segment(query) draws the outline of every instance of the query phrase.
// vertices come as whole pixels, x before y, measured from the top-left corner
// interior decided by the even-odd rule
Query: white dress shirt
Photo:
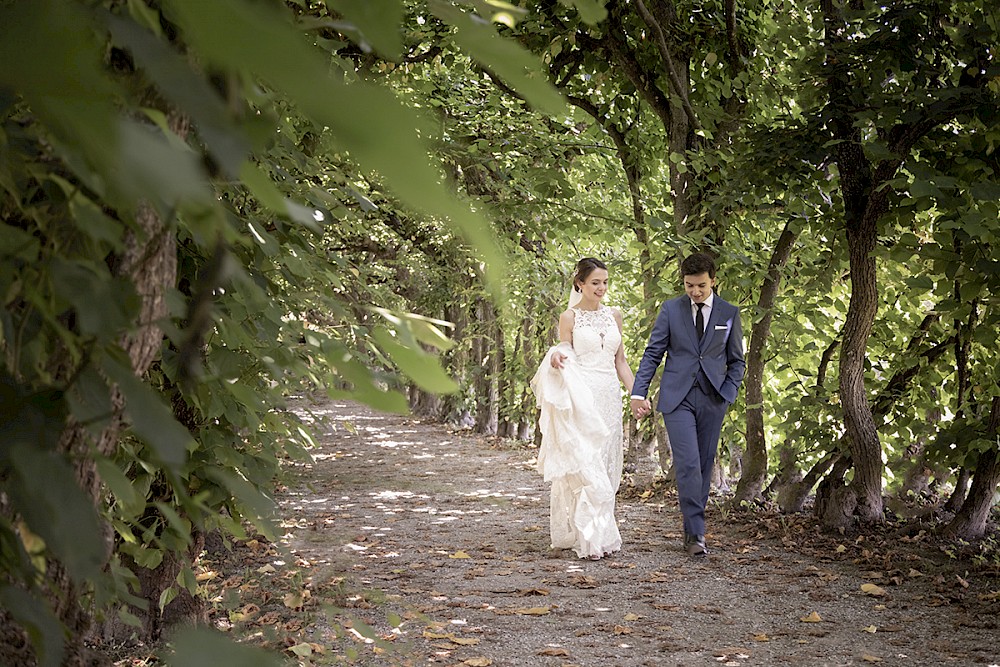
[[[714,289],[705,300],[704,299],[702,310],[703,321],[706,328],[708,323],[711,312],[714,299]],[[692,320],[696,323],[698,308],[692,300],[691,302]],[[703,334],[704,330],[699,333]]]

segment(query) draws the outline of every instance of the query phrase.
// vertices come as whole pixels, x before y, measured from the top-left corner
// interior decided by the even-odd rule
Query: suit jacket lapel
[[[701,340],[702,346],[707,346],[710,342],[715,333],[715,324],[725,321],[725,316],[723,310],[727,304],[722,299],[715,295],[713,306],[708,322],[706,324],[706,329]]]

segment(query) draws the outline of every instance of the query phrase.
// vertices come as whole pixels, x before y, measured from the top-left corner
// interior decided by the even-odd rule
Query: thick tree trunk
[[[960,510],[953,520],[945,527],[944,534],[953,537],[965,539],[979,539],[985,534],[987,521],[992,507],[994,494],[1000,481],[1000,452],[995,442],[1000,426],[1000,396],[992,399],[987,430],[989,437],[995,443],[989,449],[980,453],[968,495]]]
[[[148,602],[144,609],[131,604],[128,609],[143,624],[139,628],[126,624],[116,615],[109,617],[101,631],[103,640],[108,643],[119,644],[137,636],[147,643],[154,643],[162,639],[164,633],[175,625],[187,623],[205,623],[208,619],[205,601],[195,597],[182,587],[176,597],[160,611],[159,601],[163,592],[177,585],[177,578],[182,569],[194,563],[204,546],[204,534],[197,530],[191,537],[191,546],[184,552],[166,552],[162,562],[156,568],[150,569],[136,563],[128,556],[122,556],[122,565],[135,573],[139,586],[138,596]]]
[[[139,327],[122,339],[121,343],[130,360],[135,376],[143,376],[161,349],[163,337],[159,324],[168,314],[164,294],[175,286],[177,273],[176,237],[173,229],[163,221],[150,205],[142,204],[135,217],[140,228],[127,234],[125,251],[112,268],[115,274],[130,280],[141,300]],[[59,562],[48,563],[46,574],[49,603],[68,631],[63,664],[67,667],[100,664],[104,659],[95,655],[83,644],[92,623],[91,610],[82,605],[79,588]],[[95,439],[81,425],[70,423],[59,441],[59,448],[75,466],[77,479],[81,487],[96,504],[101,491],[101,483],[93,454],[112,458],[123,426],[124,399],[116,387],[112,392],[113,415],[108,427]],[[182,137],[186,134],[187,124],[174,117],[171,126]],[[108,556],[111,551],[111,531],[108,527]],[[5,648],[0,647],[0,655],[6,654]]]
[[[872,254],[876,238],[875,221],[867,215],[854,224],[849,223],[847,233],[851,267],[851,280],[852,292],[844,332],[840,371],[840,390],[847,434],[855,467],[855,473],[852,487],[857,497],[857,511],[862,521],[873,522],[883,520],[882,482],[883,468],[879,438],[866,391],[864,374],[868,340],[876,315],[878,303],[875,260]]]
[[[746,393],[746,448],[742,462],[742,474],[731,502],[735,505],[760,499],[767,472],[767,449],[764,432],[763,379],[765,349],[770,330],[774,304],[781,280],[781,270],[787,262],[798,234],[791,231],[789,221],[781,233],[770,258],[768,272],[761,289],[757,305],[757,312],[764,314],[752,324],[749,348],[746,358],[746,376],[744,385]]]
[[[814,512],[826,530],[845,530],[851,526],[857,503],[856,493],[844,483],[844,476],[853,464],[848,457],[841,457],[835,463],[831,472],[820,483],[817,489]]]

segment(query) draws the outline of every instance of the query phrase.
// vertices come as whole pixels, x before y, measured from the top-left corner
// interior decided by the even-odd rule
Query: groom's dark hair
[[[707,273],[711,279],[715,279],[716,269],[715,263],[712,257],[706,253],[700,252],[696,252],[686,257],[681,264],[681,276],[696,275],[703,273]]]

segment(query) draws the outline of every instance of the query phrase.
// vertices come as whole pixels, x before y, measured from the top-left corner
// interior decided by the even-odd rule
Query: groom
[[[695,253],[684,259],[681,265],[681,274],[686,294],[667,301],[662,306],[636,374],[631,396],[631,409],[638,419],[651,411],[646,396],[652,379],[664,356],[666,357],[657,408],[663,414],[673,457],[680,508],[683,516],[685,550],[692,556],[707,555],[705,540],[705,511],[723,418],[729,405],[734,402],[745,373],[742,332],[738,308],[722,299],[713,292],[716,270],[713,258],[705,253]]]

